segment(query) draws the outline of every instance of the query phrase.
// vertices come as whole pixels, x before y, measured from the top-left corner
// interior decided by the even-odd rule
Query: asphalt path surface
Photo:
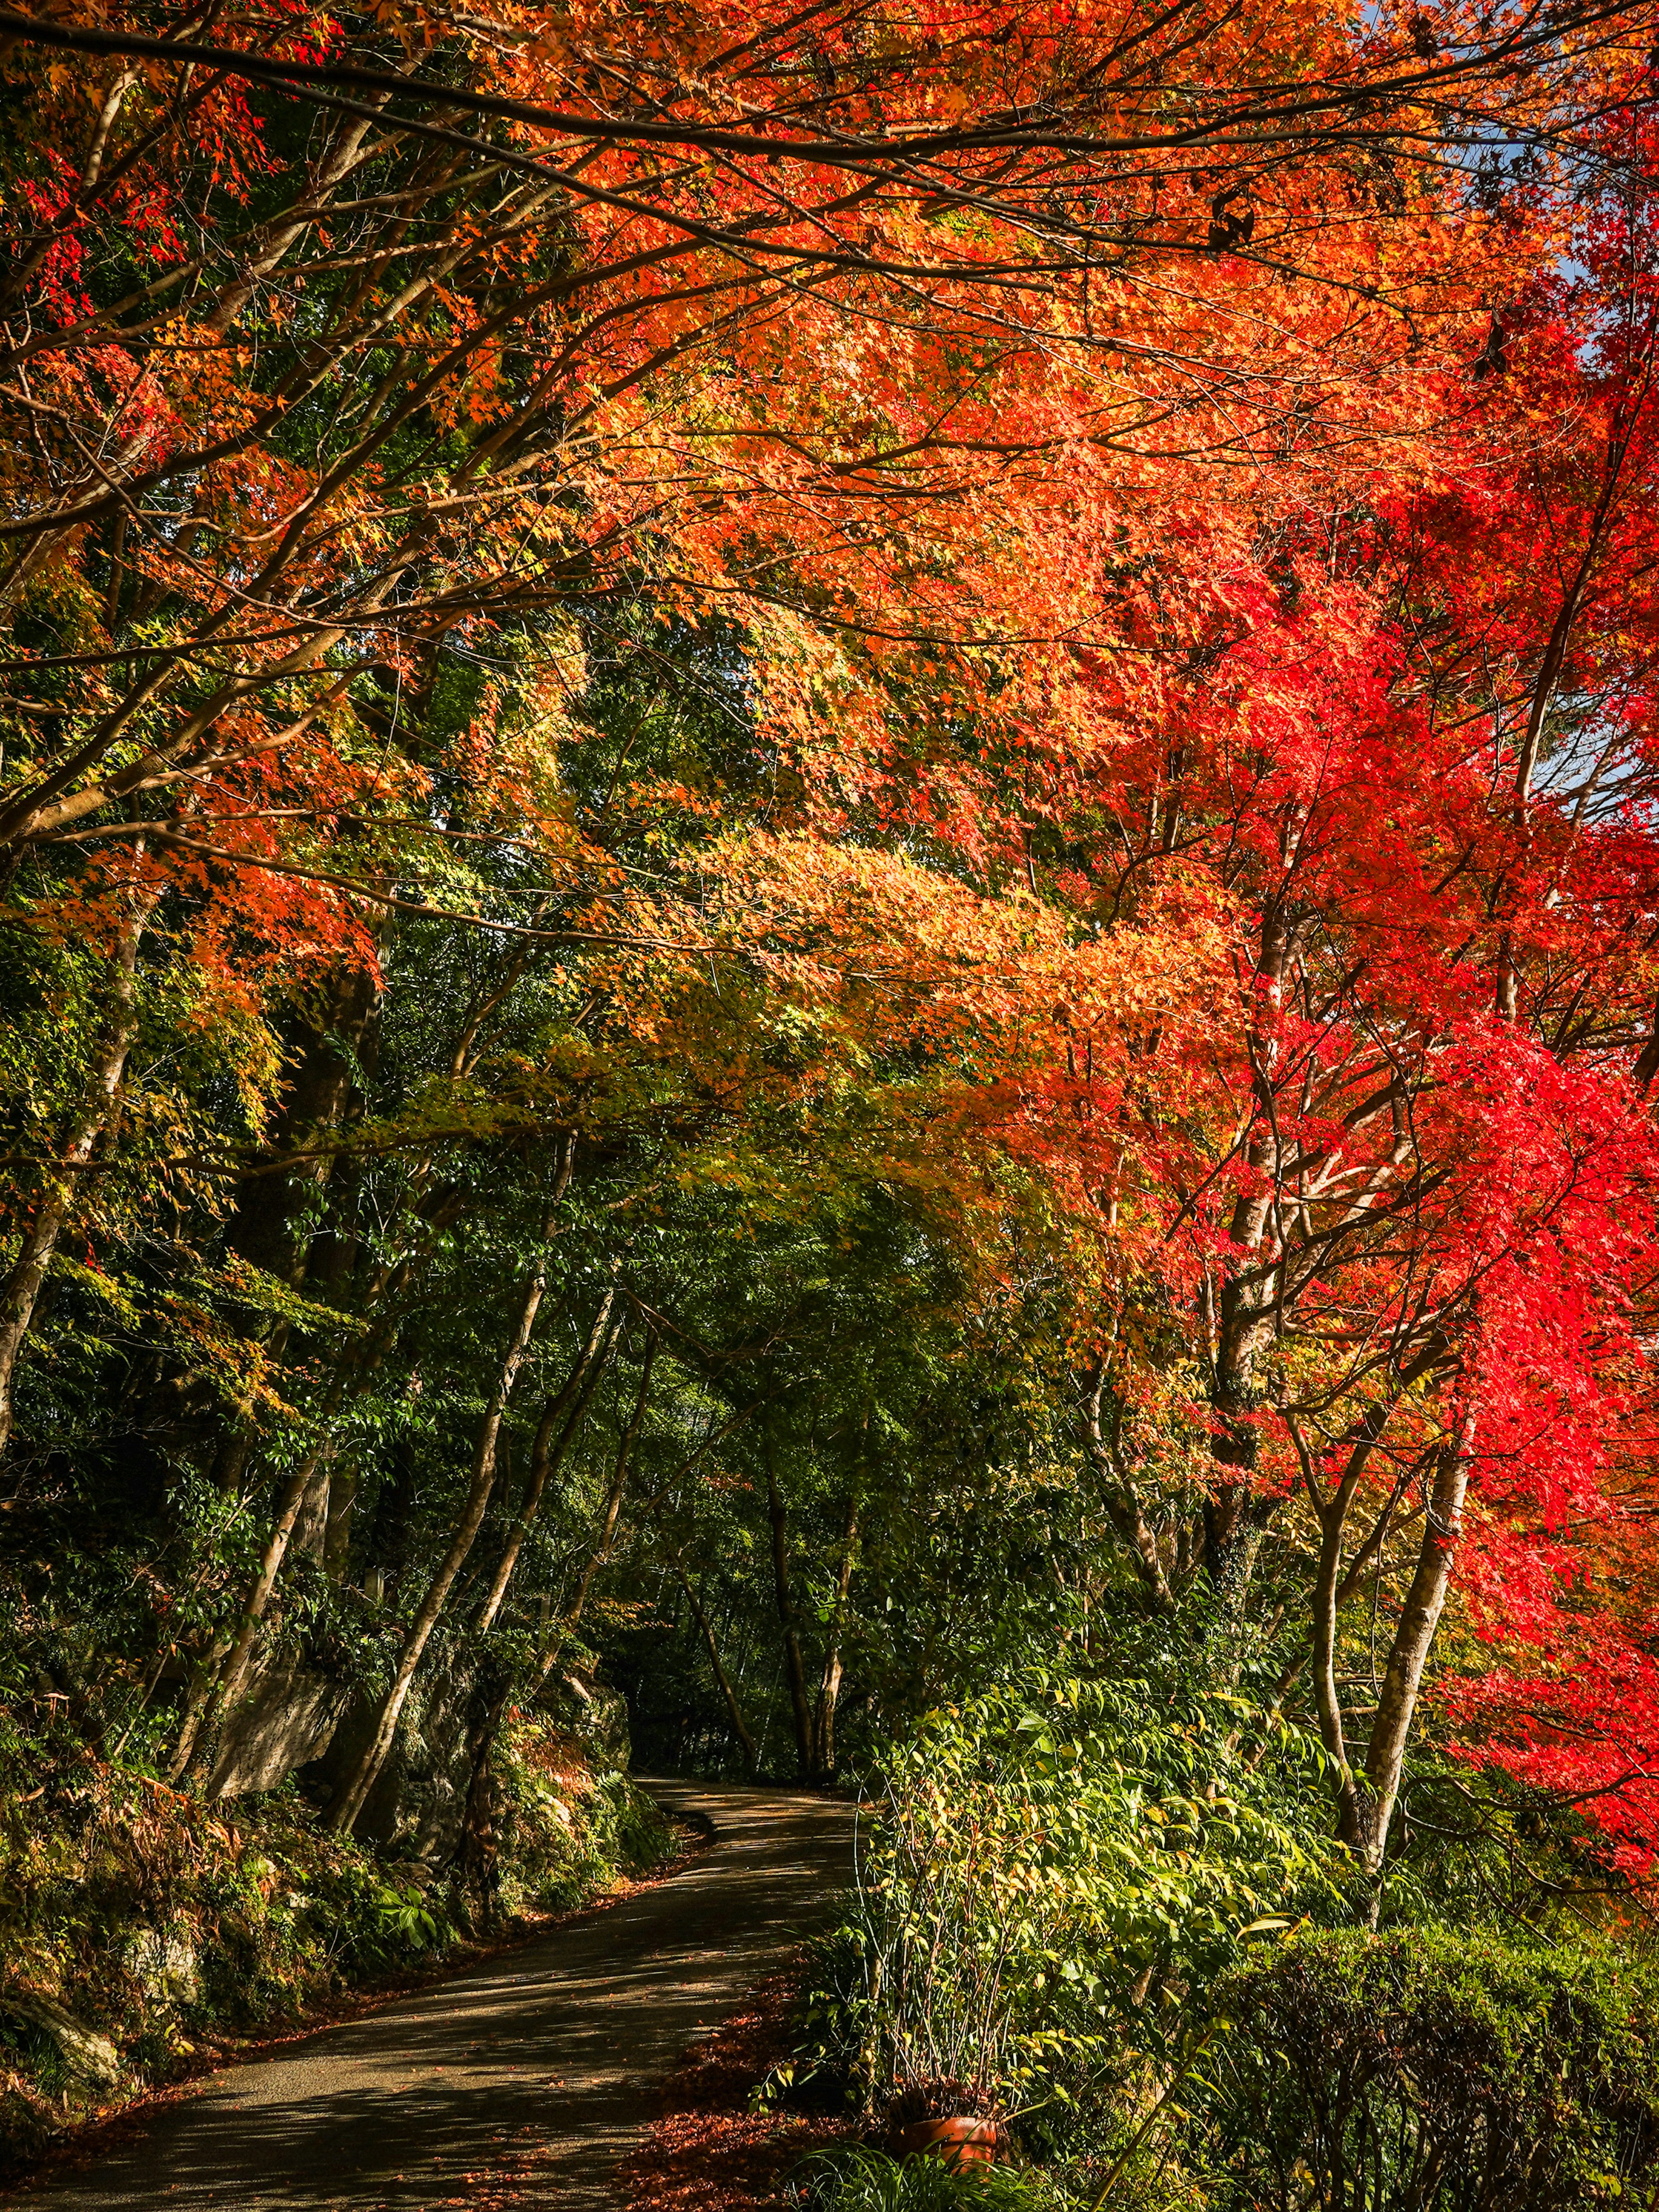
[[[281,2212],[325,2206],[368,2212],[459,2204],[567,2212],[620,2212],[613,2176],[661,2105],[656,2093],[702,2035],[723,2022],[817,1924],[851,1871],[852,1808],[807,1795],[657,1782],[646,1784],[668,1811],[701,1814],[714,1825],[715,1844],[659,1883],[353,2021],[297,2039],[210,2078],[193,2094],[123,2123],[122,2140],[83,2166],[59,2168],[6,2202],[13,2212],[91,2212],[137,2205],[178,2212]]]

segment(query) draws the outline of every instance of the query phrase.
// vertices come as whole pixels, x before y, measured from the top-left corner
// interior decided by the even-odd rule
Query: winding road
[[[131,2134],[83,2166],[58,2168],[6,2203],[19,2212],[96,2212],[141,2206],[157,2212],[295,2212],[301,2207],[372,2212],[453,2205],[573,2212],[623,2212],[612,2179],[658,2108],[654,2094],[702,2033],[721,2024],[816,1923],[851,1871],[852,1808],[823,1797],[650,1781],[644,1784],[669,1811],[702,1814],[714,1826],[715,1845],[655,1885],[348,2024],[322,2029],[210,2077],[192,2094],[143,2113]]]

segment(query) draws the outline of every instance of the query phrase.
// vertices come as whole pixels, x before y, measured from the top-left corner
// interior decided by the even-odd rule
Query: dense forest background
[[[1302,5],[504,7],[80,6],[3,16],[0,1047],[0,1658],[5,2123],[21,2149],[211,2033],[661,1856],[665,1838],[623,1776],[635,1765],[866,1788],[884,1805],[861,1919],[823,1961],[813,2062],[873,2110],[904,2093],[1039,2111],[1031,2142],[1150,2203],[1589,2204],[1654,2171],[1649,1891],[1659,1834],[1653,1078],[1659,1073],[1659,149],[1651,6]],[[1415,2027],[1462,1973],[1484,2101],[1363,2114]],[[1360,2146],[1320,2130],[1352,2028]]]

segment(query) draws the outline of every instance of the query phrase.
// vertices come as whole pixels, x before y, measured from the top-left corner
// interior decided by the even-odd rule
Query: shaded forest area
[[[662,1860],[669,1839],[626,1776],[635,1764],[862,1789],[874,1807],[866,1881],[802,2019],[800,2070],[869,2115],[1021,2114],[1030,2203],[1467,2208],[1608,2204],[1659,2174],[1650,1889],[1659,1831],[1654,1076],[1659,1073],[1659,19],[1647,4],[1036,3],[455,7],[64,3],[2,13],[0,1131],[0,2119],[15,2155],[234,2032]],[[825,2204],[860,2202],[856,2156],[810,2183]]]

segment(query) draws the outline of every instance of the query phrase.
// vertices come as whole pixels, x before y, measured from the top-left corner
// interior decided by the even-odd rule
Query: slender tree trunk
[[[1336,1490],[1321,1495],[1311,1456],[1297,1436],[1304,1476],[1322,1532],[1314,1602],[1312,1671],[1322,1738],[1337,1768],[1338,1832],[1357,1857],[1370,1884],[1368,1917],[1374,1926],[1381,1899],[1381,1875],[1393,1813],[1425,1670],[1449,1589],[1473,1458],[1477,1414],[1470,1368],[1464,1376],[1470,1392],[1455,1430],[1432,1454],[1432,1477],[1426,1477],[1424,1527],[1413,1582],[1390,1645],[1362,1771],[1357,1771],[1350,1757],[1335,1670],[1339,1609],[1363,1578],[1368,1559],[1380,1552],[1395,1501],[1391,1500],[1346,1575],[1340,1571],[1344,1528],[1358,1480],[1386,1426],[1392,1405],[1374,1407],[1351,1432],[1351,1451]],[[1438,1340],[1426,1348],[1400,1377],[1401,1392],[1444,1356]]]
[[[647,1513],[669,1489],[688,1476],[701,1458],[746,1419],[756,1409],[752,1405],[731,1418],[708,1436],[645,1503],[643,1511]],[[534,1680],[538,1688],[544,1681],[556,1663],[571,1626],[573,1615],[562,1616],[546,1632],[538,1659]]]
[[[468,1783],[461,1833],[456,1850],[456,1864],[464,1883],[477,1889],[480,1922],[486,1930],[495,1922],[499,1888],[497,1841],[495,1820],[496,1794],[492,1759],[513,1688],[510,1673],[494,1674],[486,1667],[475,1690],[466,1738]]]
[[[321,1499],[323,1542],[325,1546],[333,1510],[327,1465],[335,1447],[329,1428],[351,1383],[375,1369],[395,1331],[398,1317],[386,1313],[366,1338],[349,1342],[337,1361],[318,1421],[318,1434],[280,1493],[271,1531],[234,1634],[216,1642],[202,1663],[191,1691],[169,1775],[175,1783],[203,1759],[203,1745],[210,1744],[246,1689],[259,1629],[298,1525]],[[406,1262],[384,1267],[370,1295],[369,1306],[397,1289],[406,1271]],[[574,1166],[574,1139],[565,1147],[551,1195],[554,1206],[565,1195]],[[545,1231],[551,1235],[551,1213]]]
[[[483,1522],[493,1485],[500,1435],[507,1402],[528,1346],[545,1288],[547,1267],[544,1259],[528,1279],[518,1320],[479,1432],[467,1494],[447,1547],[434,1573],[406,1637],[393,1680],[383,1699],[374,1729],[329,1815],[329,1826],[344,1833],[351,1830],[392,1747],[398,1720],[426,1645]],[[552,1224],[550,1218],[543,1236],[551,1236]]]
[[[774,1450],[769,1437],[765,1450],[769,1513],[776,1605],[783,1633],[785,1663],[795,1733],[799,1771],[803,1779],[811,1780],[813,1770],[813,1716],[792,1592],[786,1509],[777,1480]]]
[[[674,1560],[674,1571],[689,1602],[692,1614],[704,1641],[714,1678],[725,1701],[732,1726],[739,1744],[748,1775],[752,1779],[757,1773],[758,1762],[755,1741],[744,1717],[735,1689],[724,1667],[712,1625],[696,1590],[679,1560]]]
[[[1314,1690],[1322,1739],[1336,1767],[1340,1822],[1346,1824],[1348,1807],[1357,1786],[1350,1759],[1335,1668],[1343,1529],[1352,1487],[1345,1477],[1336,1496],[1325,1504],[1316,1496],[1315,1510],[1321,1522],[1321,1540],[1313,1603],[1313,1646],[1311,1660]]]
[[[384,1317],[366,1341],[349,1344],[338,1359],[318,1418],[317,1433],[308,1450],[285,1483],[278,1498],[272,1527],[234,1631],[217,1639],[198,1666],[187,1701],[182,1725],[168,1776],[177,1784],[192,1766],[203,1764],[202,1751],[245,1692],[258,1633],[298,1525],[317,1492],[319,1468],[333,1448],[329,1428],[352,1382],[374,1370],[392,1334],[396,1321]]]
[[[1102,1420],[1107,1366],[1103,1358],[1091,1378],[1084,1402],[1085,1443],[1091,1462],[1103,1480],[1102,1500],[1115,1530],[1127,1550],[1132,1565],[1157,1611],[1171,1615],[1176,1608],[1154,1534],[1144,1517],[1139,1495],[1122,1463],[1116,1428],[1109,1443]]]
[[[575,1596],[562,1626],[566,1635],[579,1623],[595,1576],[610,1554],[626,1491],[633,1453],[643,1422],[659,1337],[654,1329],[648,1339],[635,1406],[620,1443],[615,1470],[607,1498],[598,1542],[586,1565]]]
[[[1260,1127],[1246,1149],[1246,1160],[1258,1179],[1257,1189],[1239,1193],[1229,1225],[1231,1243],[1249,1256],[1231,1265],[1216,1301],[1212,1403],[1218,1419],[1211,1495],[1204,1506],[1204,1565],[1230,1616],[1241,1614],[1261,1542],[1273,1509],[1255,1495],[1259,1438],[1254,1418],[1262,1398],[1256,1359],[1271,1336],[1275,1285],[1273,1273],[1260,1263],[1281,1161],[1273,1119],[1273,1078],[1278,1053],[1277,1025],[1293,933],[1285,916],[1271,908],[1264,916],[1256,978],[1263,1010],[1252,1018],[1251,1054]]]
[[[235,1632],[216,1639],[196,1670],[169,1772],[174,1781],[211,1759],[211,1747],[224,1721],[246,1691],[258,1630],[281,1569],[290,1549],[325,1559],[333,1547],[335,1565],[349,1537],[349,1496],[337,1515],[327,1425],[338,1408],[350,1375],[370,1364],[371,1348],[386,1341],[379,1330],[368,1345],[350,1345],[337,1364],[319,1419],[319,1436],[279,1495],[273,1526]],[[277,1158],[302,1137],[337,1124],[350,1097],[356,1063],[367,1048],[381,1000],[379,980],[365,969],[341,965],[333,969],[319,1018],[302,1022],[290,1079],[267,1149]],[[309,1247],[292,1233],[296,1196],[328,1181],[333,1163],[325,1156],[295,1170],[249,1178],[228,1225],[228,1245],[252,1264],[295,1285],[305,1277]],[[250,1439],[228,1433],[222,1437],[216,1462],[234,1480],[251,1454]],[[282,1322],[266,1347],[273,1358],[283,1349],[289,1325]]]
[[[495,1573],[479,1615],[479,1632],[487,1633],[495,1620],[525,1540],[537,1516],[548,1480],[561,1467],[606,1366],[616,1333],[611,1319],[616,1297],[614,1286],[606,1291],[593,1326],[563,1387],[546,1402],[534,1442],[525,1495],[518,1515],[506,1539]]]
[[[1256,1362],[1272,1336],[1272,1280],[1250,1264],[1225,1285],[1219,1300],[1219,1340],[1212,1404],[1218,1422],[1212,1453],[1214,1476],[1204,1508],[1204,1568],[1231,1618],[1242,1616],[1261,1540],[1275,1510],[1276,1501],[1261,1498],[1255,1488],[1260,1443],[1257,1420],[1264,1399]],[[1236,1207],[1231,1232],[1235,1240],[1259,1249],[1267,1218],[1267,1200],[1253,1198]]]
[[[1474,1454],[1478,1411],[1471,1377],[1467,1385],[1469,1394],[1456,1431],[1437,1456],[1416,1569],[1393,1641],[1367,1749],[1364,1781],[1347,1798],[1343,1807],[1342,1838],[1356,1850],[1373,1879],[1380,1875],[1421,1682],[1448,1594],[1462,1524]],[[1373,1923],[1380,1900],[1380,1887],[1373,1889],[1371,1912]]]
[[[1321,1738],[1336,1768],[1340,1832],[1373,1872],[1367,1844],[1371,1811],[1368,1782],[1352,1766],[1336,1676],[1337,1633],[1340,1609],[1362,1582],[1369,1562],[1381,1553],[1399,1493],[1398,1488],[1344,1573],[1342,1555],[1346,1526],[1355,1496],[1395,1407],[1412,1385],[1446,1362],[1447,1346],[1438,1330],[1407,1364],[1395,1370],[1394,1388],[1352,1425],[1345,1439],[1347,1449],[1342,1473],[1334,1490],[1322,1491],[1314,1460],[1293,1421],[1291,1425],[1310,1504],[1322,1530],[1313,1602],[1311,1667]],[[1378,1866],[1388,1826],[1386,1812],[1375,1858]],[[1389,1808],[1399,1784],[1397,1761],[1389,1798]],[[1394,1643],[1398,1651],[1404,1619]]]
[[[342,1361],[331,1380],[313,1443],[289,1476],[279,1496],[273,1523],[234,1632],[216,1641],[203,1661],[192,1686],[168,1777],[177,1784],[200,1759],[203,1746],[211,1745],[246,1689],[259,1629],[298,1523],[328,1449],[328,1425],[343,1395],[349,1367]]]
[[[330,1581],[337,1584],[343,1582],[349,1565],[359,1477],[355,1467],[332,1480],[323,1533],[322,1563]]]
[[[319,1462],[296,1518],[289,1548],[298,1556],[307,1556],[320,1564],[324,1558],[328,1525],[334,1510],[334,1470],[326,1455]]]
[[[849,1497],[843,1536],[843,1545],[815,1717],[813,1741],[815,1779],[829,1780],[835,1769],[835,1717],[842,1674],[842,1647],[858,1532],[858,1497],[855,1490]]]
[[[143,932],[158,901],[160,890],[135,888],[114,951],[102,1032],[94,1051],[74,1125],[58,1158],[59,1174],[49,1175],[16,1261],[0,1294],[0,1454],[4,1451],[13,1427],[15,1376],[43,1285],[64,1230],[80,1197],[81,1174],[112,1113],[137,1024],[136,978],[137,955]],[[143,857],[142,839],[135,857]]]

